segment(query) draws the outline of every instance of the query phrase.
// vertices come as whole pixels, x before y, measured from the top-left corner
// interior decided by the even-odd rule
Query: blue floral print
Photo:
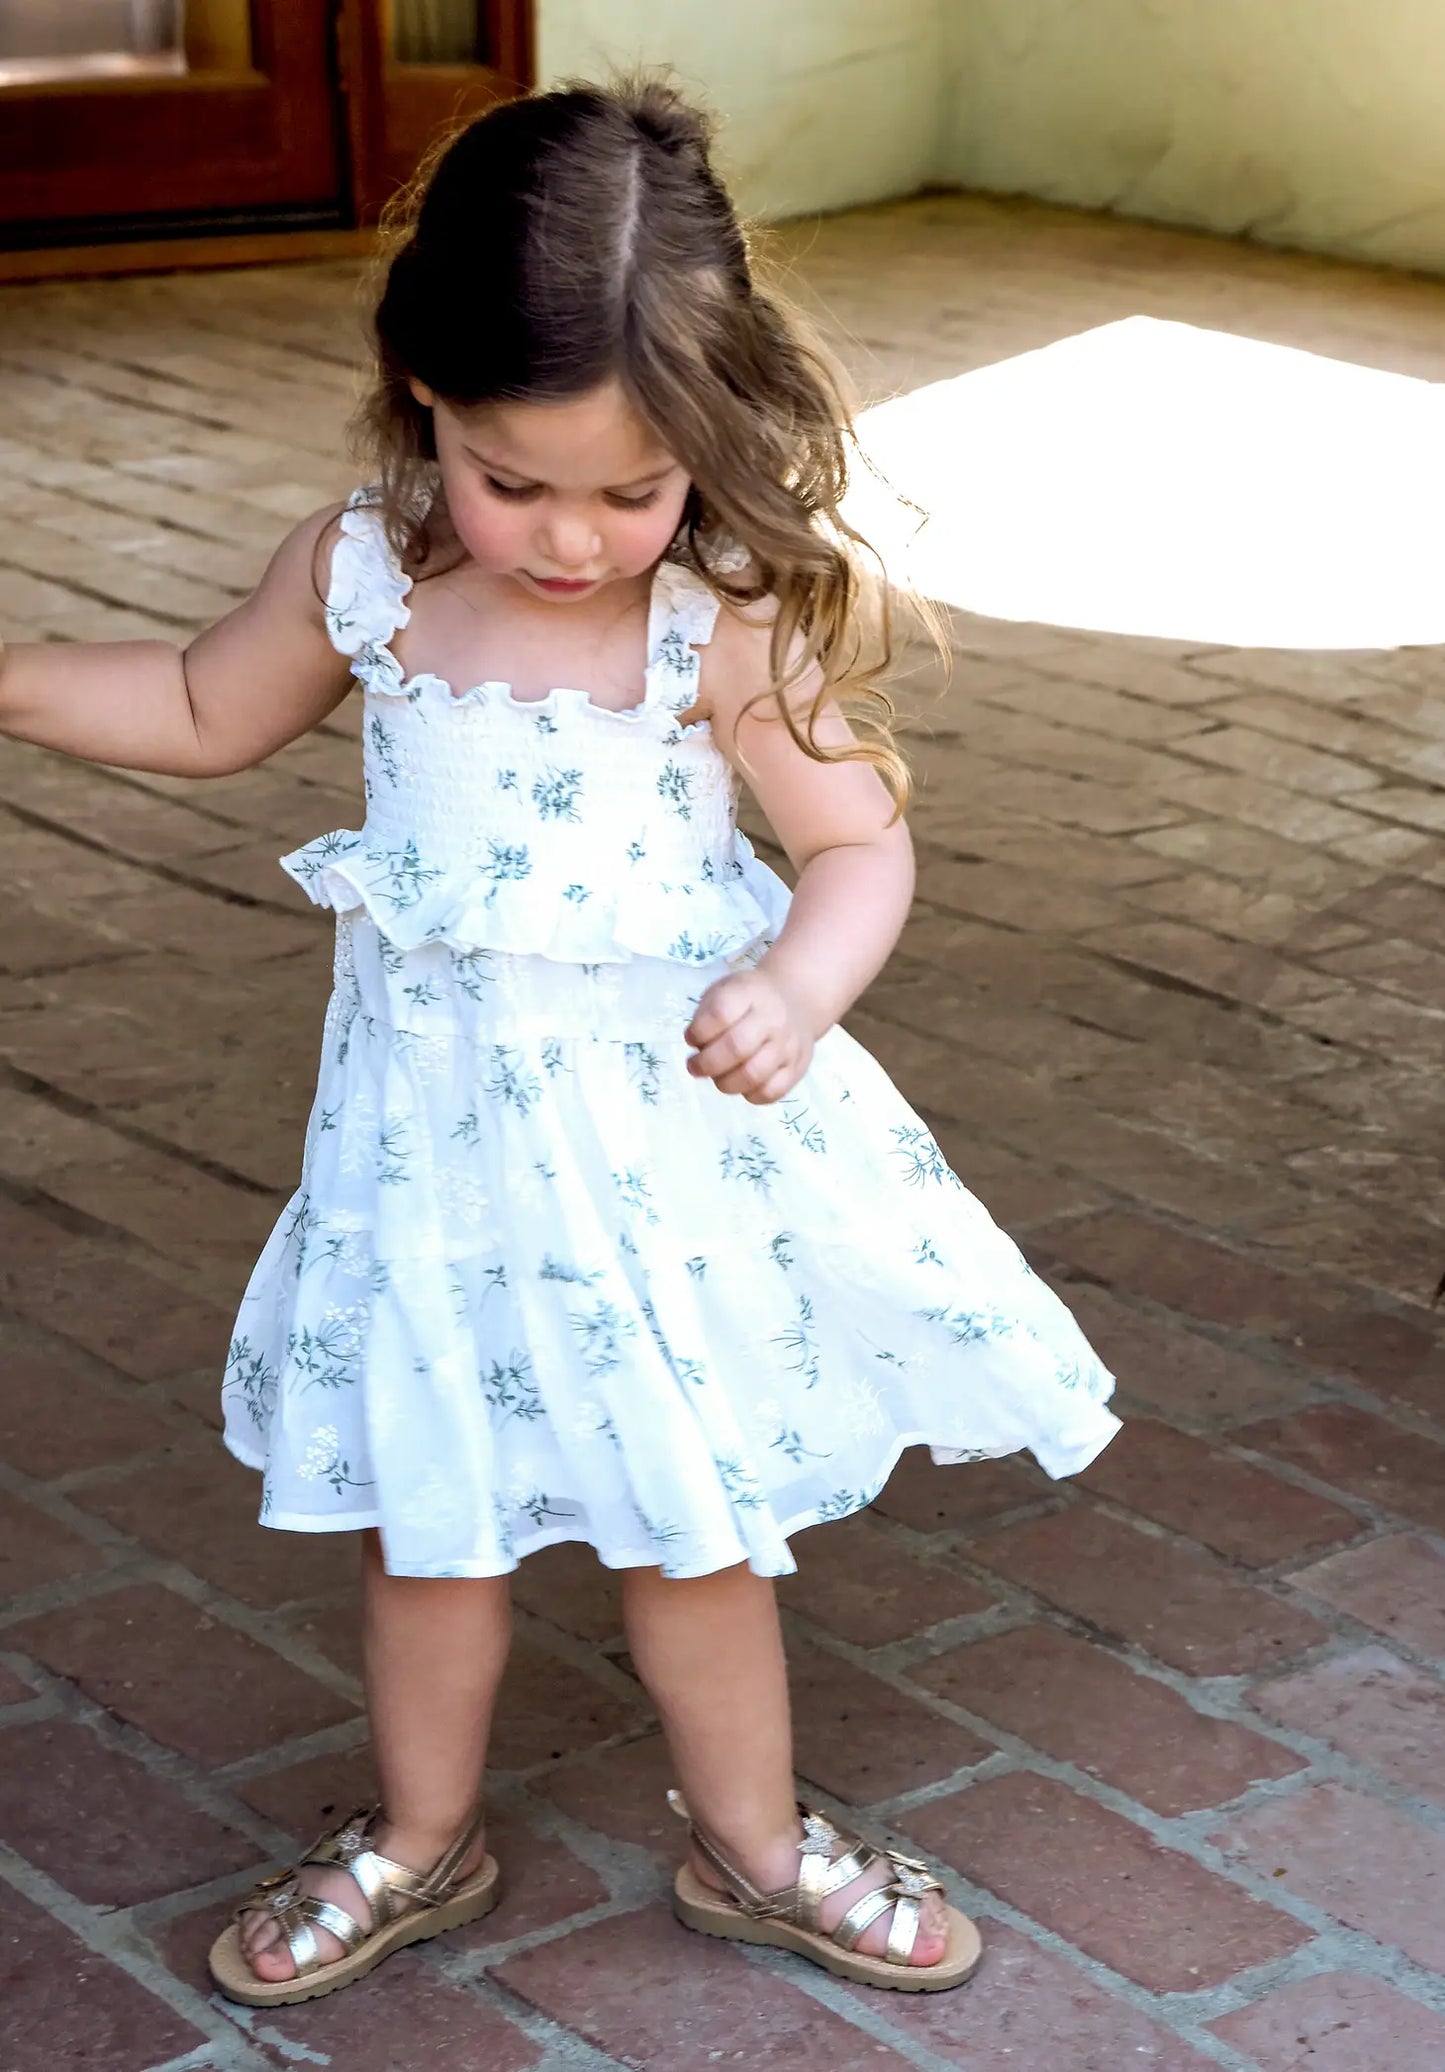
[[[905,1444],[927,1443],[939,1461],[964,1462],[1029,1449],[1052,1476],[1076,1472],[1113,1434],[1109,1378],[1064,1307],[954,1174],[925,1123],[841,1027],[821,1037],[806,1075],[777,1103],[750,1106],[687,1073],[685,1028],[709,987],[763,958],[788,916],[789,894],[736,827],[737,783],[705,723],[685,723],[720,603],[682,545],[655,575],[641,704],[615,712],[568,688],[528,703],[498,683],[455,694],[437,677],[404,675],[391,648],[410,594],[371,500],[360,494],[343,513],[327,602],[328,631],[361,685],[366,825],[322,835],[282,861],[315,902],[336,912],[336,951],[317,1088],[297,1187],[250,1277],[225,1359],[226,1444],[263,1475],[262,1517],[279,1530],[381,1529],[396,1574],[495,1576],[553,1540],[589,1539],[607,1563],[698,1576],[743,1560],[765,1576],[793,1569],[790,1534],[871,1503]]]

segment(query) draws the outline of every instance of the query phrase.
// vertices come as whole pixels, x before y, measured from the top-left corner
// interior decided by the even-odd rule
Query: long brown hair
[[[357,447],[376,484],[392,546],[414,568],[427,560],[437,486],[432,418],[409,387],[413,377],[453,406],[574,396],[616,377],[648,425],[692,479],[679,546],[718,596],[737,607],[776,599],[771,641],[772,696],[795,741],[817,761],[864,760],[877,768],[901,811],[911,782],[893,734],[894,704],[882,682],[892,656],[891,604],[876,559],[841,513],[853,443],[851,403],[834,360],[757,277],[747,239],[710,157],[711,123],[665,81],[641,76],[605,88],[581,83],[499,105],[438,146],[384,224],[384,275],[374,315],[377,370],[357,418]],[[852,746],[824,747],[812,737],[827,699],[841,705],[856,732]],[[787,694],[811,664],[819,668],[823,687],[801,718]],[[734,541],[746,552],[740,573],[716,549]]]

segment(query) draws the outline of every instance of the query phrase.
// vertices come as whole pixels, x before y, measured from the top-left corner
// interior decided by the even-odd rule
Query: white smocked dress
[[[408,619],[408,588],[373,510],[359,497],[345,513],[332,567],[327,624],[364,688],[365,828],[325,835],[282,861],[317,902],[337,910],[335,972],[299,1186],[263,1251],[242,1302],[224,1381],[227,1446],[264,1475],[262,1522],[304,1532],[379,1526],[392,1573],[489,1576],[559,1539],[590,1541],[604,1562],[694,1576],[745,1560],[762,1575],[793,1570],[788,1534],[867,1505],[911,1443],[953,1462],[1031,1451],[1051,1476],[1081,1470],[1117,1430],[1105,1372],[1067,1310],[963,1186],[880,1066],[839,1027],[822,1037],[806,1077],[779,1103],[757,1107],[687,1074],[684,1029],[702,992],[726,971],[755,963],[784,921],[790,894],[735,826],[737,782],[704,724],[683,725],[718,605],[695,572],[665,560],[653,583],[645,698],[631,711],[603,710],[576,687],[524,702],[494,682],[458,694],[432,674],[404,678],[387,642]]]

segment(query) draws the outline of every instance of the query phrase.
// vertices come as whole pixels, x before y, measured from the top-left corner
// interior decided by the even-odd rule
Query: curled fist
[[[703,995],[684,1034],[694,1049],[686,1067],[693,1076],[712,1079],[721,1092],[740,1095],[757,1106],[774,1102],[786,1095],[808,1069],[816,1042],[812,1020],[804,1006],[761,968],[732,973],[715,982]]]

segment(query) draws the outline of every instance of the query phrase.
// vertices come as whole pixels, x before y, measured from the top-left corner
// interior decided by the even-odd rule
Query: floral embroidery
[[[373,1486],[370,1480],[354,1478],[350,1472],[349,1463],[343,1455],[338,1431],[335,1425],[324,1425],[314,1430],[295,1472],[301,1480],[324,1480],[339,1497],[346,1487],[367,1488]]]

